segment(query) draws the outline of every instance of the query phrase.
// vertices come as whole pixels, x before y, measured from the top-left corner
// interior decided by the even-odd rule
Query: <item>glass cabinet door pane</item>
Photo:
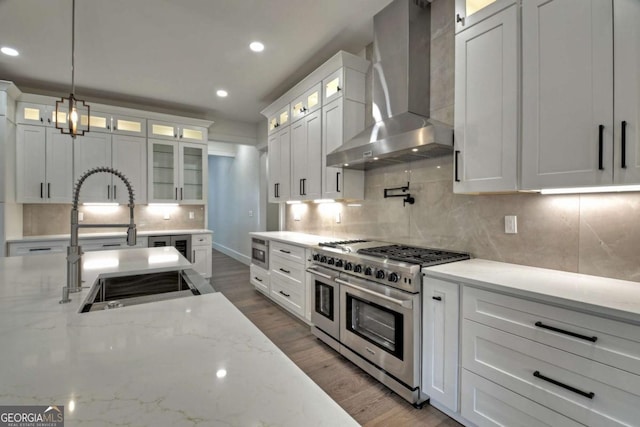
[[[175,135],[174,127],[172,126],[163,125],[157,124],[153,124],[152,127],[152,131],[153,135],[174,137]]]
[[[289,115],[288,111],[285,111],[281,113],[279,117],[280,119],[280,125],[283,125],[288,122],[289,116]]]
[[[115,130],[127,131],[137,133],[142,133],[142,123],[139,121],[134,121],[121,119],[117,119],[115,125]]]
[[[183,147],[183,200],[203,200],[203,148]]]
[[[307,101],[307,105],[309,109],[310,109],[315,106],[319,103],[319,91],[316,91],[314,92],[308,96]]]
[[[23,108],[23,115],[26,120],[40,121],[41,115],[41,110],[37,108],[36,108],[27,107]]]
[[[153,198],[163,200],[175,200],[175,188],[174,151],[174,146],[156,143],[152,145],[153,149],[152,160],[153,158],[153,182],[152,184]]]
[[[333,321],[334,319],[334,288],[321,282],[316,280],[315,283],[315,312]]]
[[[337,93],[340,89],[340,79],[341,78],[337,77],[329,81],[325,86],[325,98],[329,98]]]
[[[497,0],[466,0],[465,4],[466,8],[466,15],[467,17],[475,13],[484,8],[492,3],[493,3]]]
[[[203,140],[203,132],[199,130],[186,128],[183,128],[182,132],[182,136],[184,139],[195,140]]]
[[[278,124],[277,119],[276,117],[272,117],[269,121],[269,125],[268,127],[269,131],[270,131],[276,128]]]

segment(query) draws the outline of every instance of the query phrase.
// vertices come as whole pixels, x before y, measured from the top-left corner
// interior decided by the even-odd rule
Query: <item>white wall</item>
[[[250,264],[250,239],[248,233],[252,231],[264,231],[264,225],[261,220],[260,185],[260,154],[256,146],[242,145],[236,145],[235,158],[228,155],[213,155],[209,156],[208,228],[214,231],[212,247],[246,264]]]

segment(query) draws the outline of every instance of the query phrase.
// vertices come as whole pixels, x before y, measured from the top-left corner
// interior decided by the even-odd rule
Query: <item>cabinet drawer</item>
[[[257,266],[251,263],[250,268],[250,283],[254,285],[256,289],[268,295],[270,290],[270,275],[268,271]]]
[[[275,257],[270,260],[272,276],[277,276],[282,277],[286,280],[289,280],[298,284],[304,283],[304,275],[305,273],[303,265],[297,263],[287,259],[274,259]]]
[[[463,367],[533,401],[565,415],[581,423],[592,426],[608,426],[637,425],[638,411],[640,404],[640,377],[612,367],[508,333],[465,319],[463,325],[462,363]]]
[[[270,279],[271,297],[280,304],[297,314],[304,317],[303,303],[304,301],[304,290],[302,286],[291,282],[285,278],[279,277],[276,275],[271,275]]]
[[[196,235],[192,235],[192,247],[195,246],[206,246],[211,247],[212,243],[212,236],[209,234],[194,234]]]
[[[68,239],[64,241],[50,241],[20,242],[8,243],[8,256],[17,256],[32,255],[58,253],[65,253],[69,243]]]
[[[463,312],[465,318],[557,348],[640,375],[640,327],[633,325],[583,313],[469,287],[464,287]],[[577,337],[571,334],[577,334],[582,337]]]
[[[305,248],[275,241],[271,241],[271,254],[295,261],[304,264],[305,254]]]
[[[466,370],[462,370],[462,376],[461,413],[464,418],[471,421],[479,427],[515,426],[538,427],[580,427],[580,424],[553,411]]]

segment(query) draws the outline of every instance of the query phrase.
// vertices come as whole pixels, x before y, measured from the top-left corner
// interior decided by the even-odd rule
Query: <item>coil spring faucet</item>
[[[79,229],[84,227],[91,228],[105,228],[120,227],[127,228],[127,244],[135,247],[137,238],[136,230],[136,226],[134,222],[134,191],[129,181],[124,174],[113,168],[104,166],[91,169],[84,173],[78,180],[74,188],[73,197],[73,204],[71,212],[71,231],[70,244],[67,249],[67,284],[63,289],[63,293],[61,303],[66,303],[70,302],[69,293],[79,292],[82,288],[81,285],[82,281],[81,276],[82,262],[82,248],[78,244],[78,233]],[[122,180],[127,188],[129,196],[129,214],[130,220],[129,224],[79,224],[78,217],[78,203],[80,190],[85,180],[90,176],[97,173],[109,173],[116,176]]]

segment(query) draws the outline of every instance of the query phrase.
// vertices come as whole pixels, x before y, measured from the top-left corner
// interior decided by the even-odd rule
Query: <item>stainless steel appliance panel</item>
[[[176,248],[189,262],[192,262],[191,239],[192,235],[166,235],[164,236],[149,236],[148,241],[148,247],[161,247],[172,246]]]
[[[252,255],[251,262],[254,264],[267,270],[269,269],[269,241],[264,239],[252,238]]]
[[[311,273],[313,281],[311,291],[311,320],[314,327],[319,329],[336,341],[339,340],[340,322],[339,323],[340,311],[340,304],[339,285],[335,280],[339,274],[329,269],[314,266],[307,269],[307,272]],[[323,336],[319,336],[322,340],[326,342]]]

